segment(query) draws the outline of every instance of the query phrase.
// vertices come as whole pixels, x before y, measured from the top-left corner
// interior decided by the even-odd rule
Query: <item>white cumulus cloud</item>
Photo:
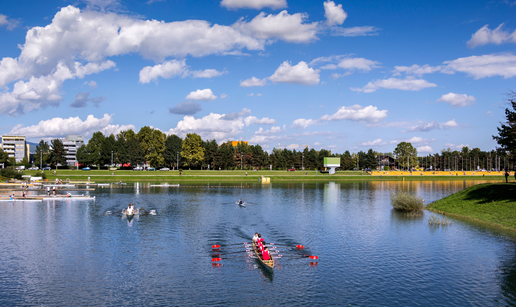
[[[258,124],[271,125],[276,124],[276,120],[265,117],[260,119],[254,116],[249,116],[243,119],[246,126],[248,126],[252,124],[255,124],[260,125]]]
[[[228,120],[222,119],[222,114],[211,113],[208,115],[197,119],[192,116],[185,116],[182,120],[178,122],[176,127],[169,130],[166,134],[175,134],[181,137],[185,137],[189,133],[197,133],[204,139],[215,139],[218,141],[223,141],[232,138],[241,133],[245,125],[242,119]]]
[[[250,78],[252,79],[247,79],[243,81],[240,82],[240,86],[243,87],[264,86],[265,84],[266,86],[267,80],[266,78],[262,79],[259,79],[255,77]]]
[[[501,54],[493,54],[487,55],[466,57],[444,62],[445,66],[442,70],[443,73],[453,74],[456,72],[463,72],[477,79],[485,78],[486,77],[501,76],[507,79],[516,76],[516,56],[511,53],[503,53]]]
[[[387,117],[387,110],[378,110],[378,108],[372,105],[364,107],[359,105],[354,105],[349,107],[344,106],[340,108],[337,112],[331,115],[325,115],[320,118],[320,120],[332,121],[345,120],[361,121],[365,122],[374,123],[379,121]]]
[[[324,2],[324,4],[325,16],[327,20],[327,24],[330,26],[339,25],[343,24],[343,23],[347,17],[347,13],[342,9],[342,4],[336,5],[334,1],[329,0]]]
[[[285,10],[276,15],[272,14],[267,15],[266,13],[262,12],[248,23],[243,18],[231,26],[240,33],[247,35],[256,39],[269,40],[275,40],[279,39],[287,42],[298,43],[307,43],[317,39],[316,35],[318,31],[318,22],[308,23],[304,23],[308,16],[303,13],[296,13],[291,15]]]
[[[387,79],[371,81],[366,85],[362,88],[351,88],[351,90],[361,92],[370,93],[375,91],[380,88],[391,89],[395,89],[409,91],[418,91],[425,88],[438,86],[423,79],[416,79],[408,77],[405,79],[391,78]]]
[[[423,153],[430,153],[434,152],[434,151],[431,146],[425,145],[426,146],[421,146],[416,148],[418,152]]]
[[[183,74],[186,70],[186,63],[184,59],[179,61],[177,60],[173,60],[164,62],[164,63],[153,66],[149,66],[145,67],[140,71],[139,76],[139,82],[144,84],[156,80],[160,77],[167,79],[172,78],[170,77],[177,76]]]
[[[363,147],[375,147],[382,146],[388,144],[380,138],[372,141],[367,141],[360,143],[360,146]]]
[[[111,125],[113,115],[104,114],[103,118],[96,118],[92,115],[88,115],[86,120],[82,121],[79,117],[60,118],[58,117],[47,120],[41,120],[38,124],[26,127],[21,124],[15,126],[9,133],[15,135],[23,135],[29,138],[48,138],[63,137],[69,134],[77,134],[86,136],[90,136],[93,132],[100,131],[105,135],[116,134],[123,130],[135,129],[134,125]]]
[[[192,92],[186,96],[186,99],[190,100],[203,101],[209,101],[213,100],[217,98],[218,97],[214,95],[211,89],[202,89],[204,90],[199,89],[193,92]]]
[[[259,10],[265,7],[268,7],[274,9],[287,8],[287,0],[222,0],[220,5],[229,9],[237,9],[246,8],[255,9]]]
[[[420,123],[414,126],[414,125],[407,129],[408,132],[418,131],[423,132],[427,132],[432,130],[447,129],[451,129],[456,128],[460,125],[453,119],[446,122],[443,122],[439,123],[435,121],[425,122]]]
[[[476,100],[474,96],[469,96],[465,94],[458,94],[451,92],[449,93],[441,96],[437,101],[445,102],[454,107],[464,107],[473,104]]]
[[[298,119],[294,120],[291,126],[293,128],[301,129],[305,129],[311,126],[312,126],[320,124],[317,120],[300,118],[301,119]]]
[[[319,70],[308,67],[307,63],[303,61],[299,62],[296,66],[291,66],[289,62],[285,60],[280,66],[271,77],[268,78],[275,83],[286,83],[308,85],[315,85],[319,83],[320,79]]]
[[[473,48],[484,45],[489,44],[494,44],[499,45],[505,43],[516,43],[516,30],[512,32],[502,30],[504,23],[501,23],[495,30],[491,30],[487,24],[480,29],[472,35],[471,39],[467,43],[468,47]]]

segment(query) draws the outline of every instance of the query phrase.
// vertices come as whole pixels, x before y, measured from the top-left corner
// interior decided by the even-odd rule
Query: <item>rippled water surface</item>
[[[358,306],[495,306],[516,304],[516,241],[505,234],[456,220],[447,227],[432,227],[427,223],[431,213],[425,212],[424,217],[412,218],[392,211],[389,196],[392,189],[409,190],[423,197],[426,204],[479,182],[448,181],[444,182],[381,182],[307,183],[260,185],[243,183],[235,187],[209,183],[204,186],[173,188],[150,187],[149,183],[99,189],[91,194],[96,196],[96,201],[59,201],[38,203],[0,202],[0,305],[20,306],[25,305],[66,306],[181,305],[239,306],[260,305],[307,306],[333,305]],[[245,253],[234,253],[217,263],[213,263],[211,245],[249,242],[255,231],[260,232],[267,242],[282,244],[302,244],[309,249],[292,251],[276,246],[286,256],[290,253],[303,253],[320,256],[317,262],[308,258],[284,257],[279,259],[272,275]],[[119,213],[130,202],[148,211],[155,210],[157,215],[138,216],[129,221]],[[240,199],[257,204],[242,208],[235,204],[222,204]],[[232,246],[227,252],[243,250],[240,246]]]

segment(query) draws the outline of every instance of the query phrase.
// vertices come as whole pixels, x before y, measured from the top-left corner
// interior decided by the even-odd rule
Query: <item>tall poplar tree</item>
[[[167,166],[174,167],[178,166],[178,163],[180,159],[180,153],[182,149],[182,144],[183,140],[179,137],[177,135],[171,134],[173,135],[168,136],[165,141],[164,158],[164,162]]]
[[[61,165],[65,165],[66,164],[66,160],[64,156],[65,152],[64,151],[64,146],[61,140],[59,139],[55,139],[51,141],[51,146],[52,148],[50,154],[50,160],[52,167],[56,167],[57,170],[57,164]]]
[[[182,158],[186,159],[188,165],[191,166],[201,164],[204,159],[204,151],[203,142],[201,138],[198,134],[192,133],[194,134],[187,134],[183,142],[181,154]]]

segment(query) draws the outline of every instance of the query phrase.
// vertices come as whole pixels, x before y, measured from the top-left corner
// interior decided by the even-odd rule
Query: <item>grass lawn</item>
[[[507,229],[516,230],[516,183],[490,183],[476,185],[429,204],[426,208],[431,211],[456,217],[468,219]]]
[[[240,182],[245,181],[257,181],[261,176],[270,177],[272,182],[283,181],[330,181],[353,180],[396,181],[406,181],[467,180],[478,180],[483,177],[475,176],[398,176],[394,175],[390,176],[372,176],[367,173],[359,171],[339,171],[333,175],[317,172],[313,170],[287,172],[289,171],[271,171],[267,170],[253,171],[247,171],[247,177],[245,170],[224,170],[220,171],[212,170],[184,170],[180,176],[178,171],[143,171],[121,170],[112,171],[106,170],[93,170],[88,171],[78,170],[57,170],[54,176],[53,171],[45,171],[46,178],[50,181],[54,180],[58,178],[62,180],[81,181],[88,180],[88,176],[91,181],[100,182],[136,181],[175,182],[210,181],[236,181]],[[41,176],[41,171],[24,171],[23,175]],[[489,176],[489,180],[503,180],[504,176]]]

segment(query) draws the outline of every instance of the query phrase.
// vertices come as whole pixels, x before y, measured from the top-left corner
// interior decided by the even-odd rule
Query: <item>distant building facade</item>
[[[248,142],[246,141],[230,141],[228,142],[232,147],[236,147],[236,146],[241,143],[247,145],[248,145]]]
[[[63,140],[62,138],[62,142],[64,146],[64,156],[66,160],[66,164],[69,166],[76,166],[78,165],[77,156],[77,151],[83,144],[84,146],[84,136],[80,135],[67,135]]]
[[[16,164],[20,162],[26,157],[28,162],[29,158],[29,146],[26,142],[25,136],[2,136],[2,150],[7,153],[9,158],[15,157]]]

